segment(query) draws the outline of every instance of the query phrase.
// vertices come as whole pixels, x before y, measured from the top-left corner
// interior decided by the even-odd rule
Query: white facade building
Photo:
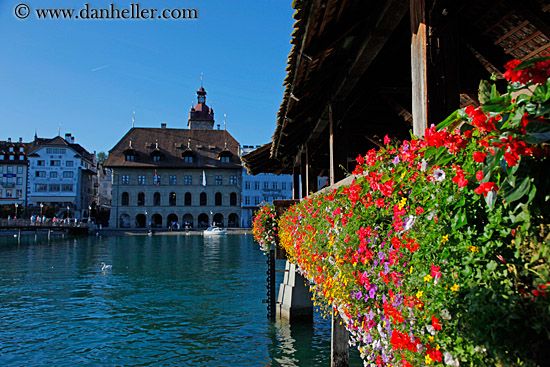
[[[32,148],[28,151],[29,170],[29,196],[28,200],[30,205],[39,206],[41,203],[58,206],[60,210],[68,210],[69,216],[79,218],[87,217],[94,198],[94,178],[97,166],[95,154],[91,154],[79,145],[74,143],[74,137],[67,133],[64,139],[59,136],[52,139],[40,139],[35,137]]]

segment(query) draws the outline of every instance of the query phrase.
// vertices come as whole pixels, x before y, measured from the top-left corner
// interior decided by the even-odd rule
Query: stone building
[[[150,226],[155,228],[180,227],[205,227],[213,223],[226,227],[239,227],[241,215],[241,192],[242,170],[238,154],[239,144],[226,130],[214,129],[214,114],[212,109],[206,105],[206,91],[201,87],[197,93],[198,104],[191,108],[188,121],[188,129],[178,128],[167,128],[166,124],[161,124],[161,128],[131,128],[110,152],[104,166],[112,171],[112,194],[110,226],[118,228],[145,228]]]
[[[14,205],[14,211],[16,206],[22,208],[26,206],[27,196],[27,169],[28,163],[26,154],[27,144],[22,142],[21,137],[17,143],[10,138],[6,141],[0,141],[0,205]],[[22,214],[20,212],[16,214]]]

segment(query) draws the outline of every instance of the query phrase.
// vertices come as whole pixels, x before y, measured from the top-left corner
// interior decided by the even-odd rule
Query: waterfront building
[[[23,209],[26,205],[27,197],[27,168],[28,164],[26,152],[27,148],[27,144],[23,142],[21,137],[18,142],[12,142],[11,137],[6,141],[0,141],[0,205],[14,205],[14,214],[15,212],[15,207]]]
[[[112,197],[110,227],[129,228],[206,227],[213,223],[226,227],[239,227],[241,216],[241,193],[242,169],[239,158],[239,144],[226,130],[214,129],[214,112],[206,103],[206,91],[201,87],[197,92],[197,104],[189,111],[188,128],[168,128],[164,122],[160,128],[142,128],[132,127],[110,151],[104,166],[112,171]]]
[[[98,177],[98,186],[96,200],[97,207],[103,209],[108,210],[111,208],[112,196],[112,173],[110,168],[106,168],[103,164],[98,164],[98,171],[97,169]]]
[[[35,135],[34,141],[28,144],[29,148],[27,158],[29,163],[28,170],[29,191],[28,202],[29,206],[36,206],[45,205],[57,207],[56,216],[67,216],[81,219],[89,217],[91,208],[94,198],[94,184],[97,173],[97,164],[95,154],[90,153],[79,144],[75,144],[75,138],[68,132],[63,139],[60,135],[50,139],[39,138]]]

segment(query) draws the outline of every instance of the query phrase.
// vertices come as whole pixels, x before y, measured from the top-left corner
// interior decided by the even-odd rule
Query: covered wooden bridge
[[[355,158],[380,144],[385,135],[401,140],[410,138],[410,133],[421,137],[426,127],[441,121],[456,109],[469,104],[476,105],[479,81],[495,75],[497,85],[503,89],[502,76],[505,63],[515,58],[523,60],[542,56],[550,47],[550,3],[546,0],[466,0],[462,1],[440,0],[294,0],[295,22],[291,41],[293,45],[288,61],[284,95],[277,117],[277,125],[271,142],[242,157],[250,175],[265,172],[294,174],[294,198],[298,199],[317,191],[317,176],[328,176],[332,185],[343,179],[356,165]],[[333,366],[347,366],[346,350],[333,353]]]

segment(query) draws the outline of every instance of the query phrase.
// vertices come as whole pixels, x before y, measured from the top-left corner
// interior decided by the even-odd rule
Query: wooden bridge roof
[[[272,140],[269,156],[278,167],[267,165],[258,158],[267,156],[265,146],[248,155],[249,169],[254,172],[288,171],[295,165],[300,154],[308,143],[314,148],[312,154],[321,166],[327,166],[327,144],[328,103],[333,106],[339,122],[348,132],[348,155],[363,154],[387,134],[400,138],[408,138],[412,120],[411,95],[412,86],[411,77],[411,3],[426,5],[432,29],[458,33],[456,47],[457,59],[447,61],[460,63],[460,105],[477,103],[477,87],[480,79],[489,77],[492,73],[501,74],[505,63],[514,58],[523,60],[539,56],[550,47],[549,0],[494,1],[490,0],[383,0],[375,1],[353,0],[295,0],[293,6],[296,10],[291,52],[288,57],[287,74],[283,84],[286,88],[277,116],[277,125]]]

